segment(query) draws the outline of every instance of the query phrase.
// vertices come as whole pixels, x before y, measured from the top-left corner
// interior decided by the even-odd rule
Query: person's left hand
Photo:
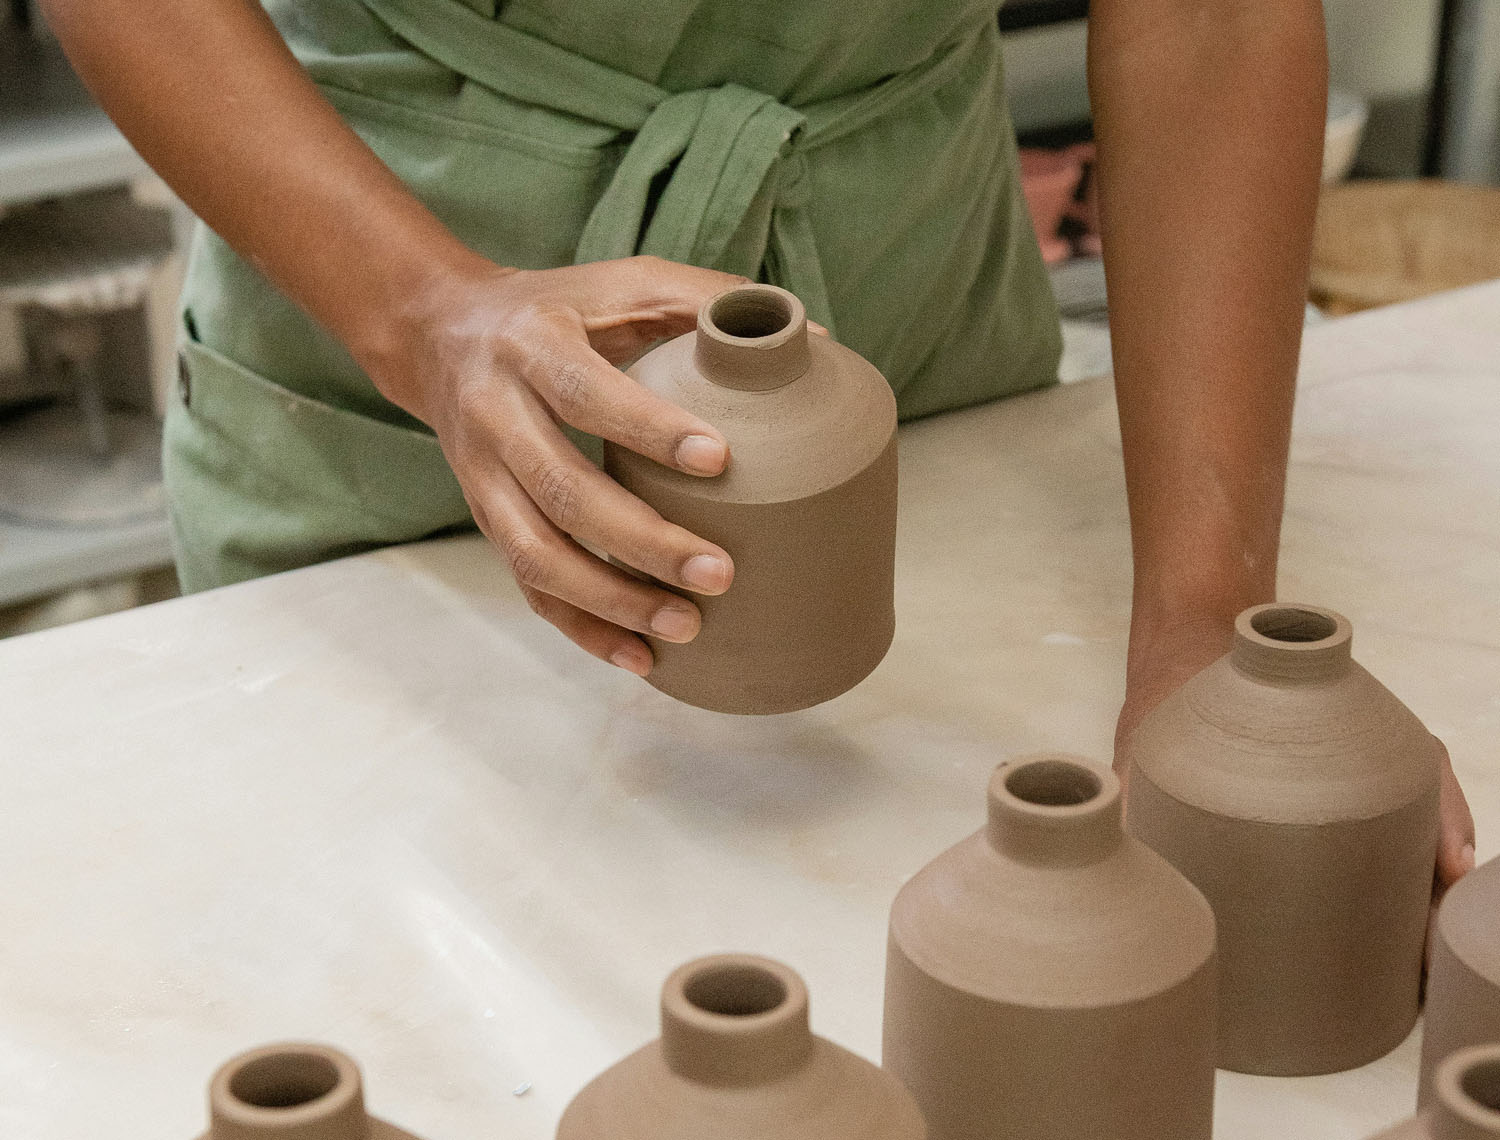
[[[1147,714],[1186,681],[1229,650],[1233,637],[1233,619],[1205,617],[1157,629],[1132,628],[1127,665],[1126,695],[1116,726],[1114,767],[1124,789],[1128,811],[1128,763],[1123,757],[1123,744]],[[1440,823],[1434,877],[1434,909],[1448,889],[1475,867],[1475,824],[1469,805],[1455,774],[1447,748],[1439,741],[1441,752]]]

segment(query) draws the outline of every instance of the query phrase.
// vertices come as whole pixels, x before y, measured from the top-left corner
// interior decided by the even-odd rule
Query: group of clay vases
[[[1311,1075],[1356,1067],[1384,1054],[1404,1038],[1416,1020],[1438,824],[1439,746],[1411,713],[1351,658],[1349,622],[1318,607],[1269,605],[1240,614],[1232,650],[1148,714],[1123,750],[1132,768],[1129,835],[1122,826],[1121,786],[1111,769],[1073,756],[1041,755],[1002,765],[989,781],[987,825],[918,872],[897,895],[889,921],[883,1070],[810,1033],[807,990],[794,971],[766,959],[732,956],[690,962],[665,983],[660,1038],[593,1080],[567,1108],[558,1140],[1210,1140],[1215,1067],[1268,1075]],[[706,304],[695,332],[648,353],[632,372],[643,385],[722,428],[733,456],[722,476],[696,479],[610,445],[605,463],[617,480],[668,518],[730,550],[737,568],[730,593],[700,598],[702,633],[686,646],[654,641],[653,685],[689,703],[728,712],[776,712],[813,705],[853,686],[877,665],[892,640],[896,407],[874,368],[825,337],[809,336],[801,303],[781,289],[745,285]],[[1433,962],[1421,1116],[1394,1136],[1457,1140],[1500,1137],[1500,1044],[1500,981],[1500,862],[1469,876],[1443,904]],[[407,1134],[365,1116],[353,1063],[322,1047],[288,1046],[237,1057],[213,1080],[211,1140],[397,1140]]]

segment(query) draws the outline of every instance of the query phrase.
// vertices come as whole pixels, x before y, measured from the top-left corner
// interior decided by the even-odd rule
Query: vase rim
[[[296,1041],[266,1045],[243,1052],[223,1064],[210,1081],[210,1110],[216,1121],[253,1131],[305,1127],[351,1114],[363,1115],[363,1098],[359,1068],[346,1053],[326,1045]]]
[[[1483,1135],[1500,1134],[1500,1042],[1468,1047],[1455,1051],[1438,1064],[1433,1077],[1439,1115],[1483,1130]]]
[[[1236,617],[1232,661],[1245,672],[1273,680],[1314,680],[1343,672],[1351,660],[1352,624],[1342,615],[1325,607],[1295,602],[1274,602],[1248,607]]]

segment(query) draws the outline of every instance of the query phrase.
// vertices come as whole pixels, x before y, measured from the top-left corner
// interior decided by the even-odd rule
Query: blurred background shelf
[[[128,182],[147,173],[147,166],[91,98],[70,67],[59,46],[49,37],[34,35],[13,21],[0,22],[0,206]]]

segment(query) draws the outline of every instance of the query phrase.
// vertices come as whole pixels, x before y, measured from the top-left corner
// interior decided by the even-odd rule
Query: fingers
[[[1454,772],[1447,749],[1443,747],[1441,759],[1440,814],[1439,840],[1435,875],[1439,890],[1447,889],[1475,867],[1475,824],[1465,796]]]
[[[734,565],[725,550],[666,520],[585,459],[532,398],[505,400],[505,406],[485,409],[475,415],[496,421],[484,433],[495,451],[494,462],[478,464],[495,486],[493,494],[509,499],[517,482],[536,513],[560,534],[601,549],[635,569],[672,587],[699,594],[718,595],[730,587]],[[561,595],[590,611],[608,617],[581,593]],[[522,515],[520,506],[510,505],[506,511],[531,533],[537,526]],[[613,571],[625,580],[640,585],[627,575]],[[541,583],[530,583],[556,594]]]
[[[531,589],[522,589],[533,611],[558,629],[573,642],[591,654],[618,667],[642,677],[648,675],[654,663],[650,649],[640,638],[632,636],[611,623],[553,596]]]
[[[652,393],[605,361],[579,335],[556,330],[533,340],[519,368],[526,383],[537,392],[560,420],[588,433],[611,441],[665,465],[692,475],[713,476],[722,472],[728,460],[728,446],[719,430]]]

